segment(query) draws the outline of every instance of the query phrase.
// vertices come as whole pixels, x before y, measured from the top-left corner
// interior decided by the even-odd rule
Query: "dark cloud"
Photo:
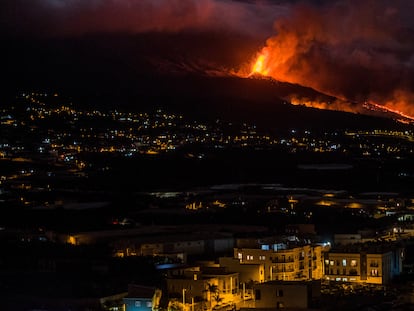
[[[72,35],[91,33],[116,32],[127,32],[131,33],[151,31],[157,31],[176,32],[186,30],[224,30],[250,33],[271,31],[273,22],[277,17],[286,13],[286,5],[280,5],[267,1],[204,0],[67,0],[3,0],[0,5],[1,9],[2,28],[11,34],[20,35],[32,35],[53,36],[65,34]]]

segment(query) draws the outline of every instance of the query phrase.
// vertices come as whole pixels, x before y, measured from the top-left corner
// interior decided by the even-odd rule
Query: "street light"
[[[182,290],[182,299],[183,307],[183,311],[185,311],[185,294],[186,290],[184,287]]]

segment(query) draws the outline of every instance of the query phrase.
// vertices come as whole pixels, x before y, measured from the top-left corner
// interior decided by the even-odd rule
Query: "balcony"
[[[290,263],[294,262],[294,259],[290,257],[288,258],[274,258],[272,259],[272,263]]]
[[[293,272],[296,270],[292,268],[289,269],[274,269],[273,268],[272,273],[284,273]]]

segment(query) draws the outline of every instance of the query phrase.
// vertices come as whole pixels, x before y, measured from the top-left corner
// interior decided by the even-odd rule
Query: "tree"
[[[220,296],[220,291],[218,287],[219,286],[215,284],[211,284],[207,283],[207,291],[210,295],[211,298],[215,301],[216,305],[223,299]]]

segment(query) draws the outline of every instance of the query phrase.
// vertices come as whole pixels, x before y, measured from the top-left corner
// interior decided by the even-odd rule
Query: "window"
[[[253,255],[247,255],[247,260],[253,260],[254,259]]]
[[[356,267],[357,265],[357,260],[351,260],[350,264],[352,268],[353,267]]]
[[[239,260],[242,260],[243,256],[242,253],[239,252],[237,255]]]
[[[276,307],[278,309],[283,309],[284,307],[284,303],[279,301],[278,300]]]
[[[280,290],[276,290],[278,291],[276,292],[278,297],[283,297],[283,290],[282,289],[278,289]]]
[[[355,269],[350,269],[349,271],[349,275],[357,275],[358,273],[359,272]]]
[[[256,300],[260,300],[261,298],[261,291],[257,289],[255,291],[255,298]]]
[[[379,267],[379,265],[378,261],[374,260],[373,259],[370,263],[370,267]]]
[[[263,255],[261,255],[260,257],[259,255],[259,260],[264,260],[267,258]]]
[[[347,261],[348,260],[344,259],[342,261],[342,266],[346,266],[347,265]]]
[[[151,301],[147,301],[146,304],[146,305],[148,308],[152,308],[152,302]]]
[[[371,272],[371,276],[376,276],[374,277],[378,276],[378,269],[372,269]]]
[[[141,307],[141,301],[135,301],[135,307]]]
[[[334,261],[332,259],[330,262],[331,267],[332,266],[334,265]]]

